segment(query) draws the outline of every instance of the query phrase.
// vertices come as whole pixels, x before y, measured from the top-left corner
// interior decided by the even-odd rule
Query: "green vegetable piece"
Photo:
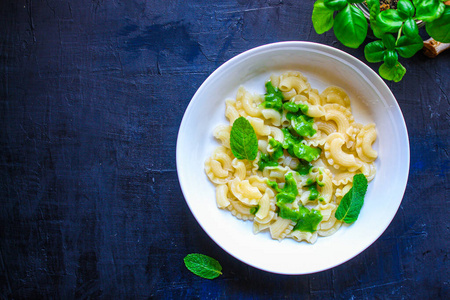
[[[314,3],[314,6],[312,14],[312,20],[313,26],[315,30],[318,34],[321,34],[331,29],[334,23],[333,15],[334,11],[326,7],[323,0],[319,0]]]
[[[348,4],[347,0],[324,0],[324,3],[327,8],[331,10],[341,10]]]
[[[258,211],[260,207],[260,205],[257,205],[257,206],[250,208],[250,213],[254,215],[256,215],[256,214]]]
[[[414,37],[418,36],[419,32],[418,27],[414,19],[410,18],[408,18],[403,25],[402,30],[405,35],[410,38],[414,38]]]
[[[437,19],[440,18],[443,13],[445,9],[446,5],[439,0],[413,0],[413,2],[416,8],[416,14],[415,16],[416,18],[425,22],[432,22]]]
[[[296,113],[299,111],[304,114],[306,114],[308,111],[308,106],[305,104],[297,104],[293,102],[287,102],[283,104],[283,109],[284,109],[289,112]],[[292,118],[294,114],[290,114],[290,118]]]
[[[365,57],[367,61],[373,63],[380,62],[384,60],[384,56],[385,48],[383,42],[380,40],[378,40],[373,42],[369,43],[365,46],[364,51]]]
[[[295,170],[296,171],[301,175],[305,175],[309,174],[310,171],[312,167],[313,167],[311,163],[305,160],[301,159],[299,163],[299,164]],[[308,180],[310,180],[309,178]],[[308,182],[307,183],[308,185]]]
[[[310,185],[308,188],[308,189],[310,192],[310,194],[308,198],[310,200],[316,200],[318,198],[319,194],[318,190],[316,185]]]
[[[403,77],[406,72],[406,69],[398,62],[392,67],[387,66],[384,62],[379,68],[379,73],[383,78],[387,80],[391,80],[395,82],[399,82]]]
[[[370,25],[373,32],[376,37],[381,38],[384,33],[380,28],[376,20],[377,15],[380,13],[380,0],[367,0],[366,2],[369,9],[370,16],[369,19]]]
[[[320,155],[321,153],[321,149],[319,148],[314,148],[306,145],[302,143],[297,144],[293,146],[293,151],[295,155],[297,158],[305,160],[309,162],[316,160]]]
[[[222,274],[221,270],[222,270],[220,263],[216,260],[206,255],[194,253],[192,254],[188,254],[184,259],[184,261],[186,268],[196,275],[208,279],[214,279]]]
[[[298,193],[297,185],[292,173],[288,173],[290,174],[285,175],[285,185],[283,189],[283,193],[287,193],[291,194],[295,196],[299,194]]]
[[[317,131],[313,128],[314,120],[314,119],[305,115],[300,115],[292,119],[291,122],[294,130],[296,131],[298,135],[303,136],[307,136],[312,137],[316,132]]]
[[[397,32],[401,27],[403,23],[403,20],[399,15],[397,10],[389,9],[379,13],[377,16],[377,24],[380,29],[384,32]]]
[[[308,178],[306,182],[306,185],[310,185],[316,182],[315,179],[311,178]]]
[[[413,5],[410,0],[399,0],[397,4],[397,9],[400,17],[404,20],[414,17],[415,9]]]
[[[427,33],[431,36],[437,41],[444,43],[450,43],[450,6],[447,5],[445,8],[443,13],[440,18],[436,19],[432,22],[427,22],[426,25],[426,29]]]
[[[334,32],[337,39],[343,44],[348,47],[353,48],[358,48],[362,44],[365,39],[367,34],[368,24],[362,11],[356,7],[351,5],[348,5],[336,15],[334,22]]]
[[[310,212],[306,207],[300,207],[299,211],[300,213],[300,217],[297,223],[294,227],[293,230],[299,230],[303,232],[308,232],[312,233],[316,231],[317,229],[318,224],[322,221],[323,217],[320,212],[320,211],[313,209],[312,208]]]
[[[277,203],[280,204],[292,203],[295,199],[296,198],[295,195],[289,194],[291,193],[287,193],[283,191],[276,195]]]
[[[272,85],[271,81],[268,81],[265,85],[266,89],[265,100],[262,104],[265,108],[271,108],[276,110],[280,112],[281,113],[282,112],[282,108],[283,102],[282,103],[283,97],[282,92],[276,87]]]
[[[244,117],[240,117],[234,121],[231,131],[230,136],[230,146],[233,154],[236,158],[241,159],[255,160],[258,150],[258,142],[256,134],[252,126],[248,120]]]
[[[422,38],[418,35],[417,35],[413,38],[412,38],[405,36],[401,36],[397,42],[397,44],[396,49],[401,56],[406,58],[410,58],[411,57],[416,53],[423,48],[423,42]]]
[[[280,189],[277,183],[278,182],[267,180],[267,184],[278,193],[282,192],[282,189]]]
[[[366,177],[362,174],[356,174],[353,178],[353,186],[342,199],[335,213],[335,217],[339,220],[341,220],[346,223],[353,223],[357,219],[359,215],[364,202],[364,197],[366,193],[368,184]]]
[[[278,166],[278,160],[283,154],[283,148],[281,143],[272,138],[268,141],[274,151],[272,154],[268,154],[262,153],[260,155],[260,159],[258,163],[259,167],[258,170],[264,170],[265,167],[272,166]]]
[[[384,60],[385,64],[389,67],[394,67],[395,65],[398,61],[398,55],[396,51],[394,50],[386,50],[384,54]]]
[[[283,131],[284,137],[283,148],[286,149],[291,156],[295,156],[293,149],[294,145],[295,145],[301,142],[301,138],[298,138],[292,135],[289,130],[288,128],[282,128],[282,133]]]
[[[383,43],[386,48],[386,49],[390,50],[394,50],[395,48],[395,43],[396,41],[394,37],[390,34],[385,34],[384,36],[383,34],[382,41]]]

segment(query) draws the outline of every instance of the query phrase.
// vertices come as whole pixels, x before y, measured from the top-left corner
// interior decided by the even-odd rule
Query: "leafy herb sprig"
[[[423,42],[420,36],[416,21],[418,20],[426,22],[426,32],[436,40],[445,43],[450,43],[450,6],[444,4],[445,0],[398,0],[397,9],[390,9],[380,12],[380,0],[366,0],[370,15],[369,22],[375,36],[379,39],[366,45],[364,51],[366,60],[373,63],[383,62],[379,68],[379,73],[383,78],[397,82],[401,80],[406,72],[405,68],[398,60],[398,56],[410,58],[423,47]],[[365,0],[317,0],[314,5],[312,16],[313,25],[317,33],[321,34],[333,28],[336,38],[343,44],[351,48],[358,48],[364,41],[367,35],[368,25],[363,12],[352,3],[360,3]]]
[[[357,219],[359,215],[364,202],[364,197],[367,190],[368,182],[366,178],[363,174],[356,174],[353,178],[353,184],[352,188],[348,191],[342,199],[335,213],[336,219],[344,221],[346,223],[353,223]]]
[[[184,259],[185,267],[193,273],[203,278],[209,279],[213,279],[221,275],[222,267],[218,261],[208,256],[203,254],[194,253],[192,254],[188,254]]]
[[[243,117],[238,117],[233,123],[230,135],[230,146],[233,154],[236,158],[241,159],[255,160],[258,150],[258,142],[256,134],[254,129],[250,123],[247,119]]]

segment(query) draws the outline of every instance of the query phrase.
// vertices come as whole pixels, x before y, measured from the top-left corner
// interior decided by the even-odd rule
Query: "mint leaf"
[[[184,261],[186,268],[196,275],[208,279],[213,279],[217,277],[223,273],[221,273],[222,267],[218,261],[208,256],[201,254],[193,253],[195,254],[188,254],[184,259]]]
[[[358,218],[359,214],[364,202],[364,198],[367,188],[368,183],[366,177],[362,174],[358,174],[353,176],[353,186],[342,199],[335,213],[336,219],[344,221],[346,223],[353,223]]]
[[[235,157],[239,159],[244,159],[253,160],[256,158],[258,149],[258,142],[256,134],[252,126],[248,120],[244,117],[240,117],[234,121],[231,131],[230,138],[230,144],[232,152]]]

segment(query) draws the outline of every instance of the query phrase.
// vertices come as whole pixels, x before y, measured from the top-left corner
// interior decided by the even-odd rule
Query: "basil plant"
[[[405,68],[398,60],[399,56],[406,58],[410,58],[418,51],[423,48],[423,41],[420,36],[416,21],[420,20],[426,22],[426,32],[437,41],[450,44],[450,6],[443,3],[447,0],[398,0],[397,9],[388,9],[380,12],[380,0],[366,0],[370,15],[369,22],[375,36],[378,40],[368,43],[365,47],[364,51],[367,61],[372,63],[383,62],[379,68],[379,74],[386,80],[400,81],[406,72]],[[315,31],[320,35],[333,27],[336,38],[344,45],[351,48],[358,48],[364,41],[367,35],[368,27],[368,22],[362,11],[352,4],[364,2],[364,0],[317,0],[314,5],[312,20]]]

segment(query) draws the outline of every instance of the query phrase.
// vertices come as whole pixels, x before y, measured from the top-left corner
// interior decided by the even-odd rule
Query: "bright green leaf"
[[[378,40],[373,42],[369,43],[365,46],[364,51],[365,57],[368,62],[374,63],[383,61],[385,48],[383,42],[380,40]]]
[[[336,219],[344,221],[346,223],[351,223],[355,222],[359,215],[364,202],[364,198],[367,190],[368,182],[366,178],[363,174],[357,174],[353,176],[353,185],[351,189],[345,194],[340,203],[335,213]]]
[[[415,16],[416,18],[425,22],[431,22],[440,17],[444,11],[446,5],[445,5],[439,0],[413,0],[413,2],[416,8],[416,14]]]
[[[418,27],[414,19],[410,18],[408,18],[403,25],[402,30],[405,35],[412,38],[413,37],[417,36],[419,34]]]
[[[361,3],[365,1],[366,0],[347,0],[348,3]]]
[[[389,67],[384,63],[380,66],[379,70],[379,74],[385,79],[387,80],[391,80],[395,82],[399,82],[403,77],[406,72],[406,70],[398,61],[393,67]]]
[[[336,11],[341,10],[348,4],[347,1],[348,0],[324,0],[324,3],[327,8]]]
[[[213,279],[217,277],[223,273],[221,273],[222,267],[218,261],[208,256],[202,254],[194,253],[193,254],[189,254],[184,258],[184,262],[187,269],[198,276],[208,279]]]
[[[386,32],[397,32],[403,24],[403,20],[399,15],[397,10],[389,9],[379,13],[376,18],[378,27],[383,31]]]
[[[405,20],[414,16],[415,10],[414,6],[413,5],[410,0],[399,0],[397,4],[397,9],[400,17],[402,17],[404,21]]]
[[[393,67],[398,61],[398,55],[396,51],[394,50],[386,50],[384,54],[384,60],[385,64],[389,67]]]
[[[236,158],[241,159],[255,160],[258,150],[258,142],[256,134],[253,127],[247,119],[241,116],[234,121],[231,131],[230,136],[230,146],[233,154]]]
[[[382,38],[383,43],[387,50],[393,50],[395,47],[395,42],[396,42],[394,37],[390,34],[384,34]]]
[[[312,14],[312,20],[313,26],[315,30],[318,34],[321,34],[331,29],[333,25],[334,21],[333,16],[334,11],[328,8],[324,5],[324,0],[320,0],[315,2]]]
[[[426,23],[426,29],[427,33],[437,41],[439,41],[443,43],[450,43],[450,6],[446,6],[444,11],[440,18],[433,21],[434,22]]]
[[[359,9],[351,5],[347,5],[345,8],[336,15],[334,25],[334,31],[335,35],[340,42],[346,46],[352,48],[358,48],[362,44],[366,37],[367,33],[368,24],[364,15]]]
[[[377,16],[380,12],[380,0],[367,0],[366,2],[368,6],[370,15],[369,19],[371,28],[373,33],[375,37],[380,38],[382,37],[384,33],[379,26],[376,19]]]
[[[406,58],[410,58],[411,57],[416,53],[423,48],[423,42],[422,38],[418,35],[414,36],[416,37],[411,38],[407,36],[401,36],[397,42],[396,47],[396,49],[401,56]]]

